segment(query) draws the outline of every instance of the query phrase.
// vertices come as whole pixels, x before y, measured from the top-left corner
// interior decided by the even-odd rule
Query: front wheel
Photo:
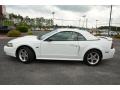
[[[87,65],[94,66],[100,63],[100,62],[102,58],[102,57],[101,53],[97,50],[91,50],[87,52],[84,57],[84,61]]]
[[[28,63],[32,62],[35,58],[34,52],[29,48],[27,47],[23,47],[19,49],[17,55],[18,59],[22,62],[24,63]]]

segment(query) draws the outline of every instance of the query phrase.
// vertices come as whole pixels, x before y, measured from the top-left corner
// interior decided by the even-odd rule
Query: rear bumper
[[[115,53],[115,49],[113,48],[114,49],[110,49],[107,53],[106,51],[103,55],[103,59],[108,59],[113,58]]]
[[[14,47],[10,47],[4,46],[4,51],[6,54],[7,55],[11,56],[16,57],[15,51],[16,51]]]

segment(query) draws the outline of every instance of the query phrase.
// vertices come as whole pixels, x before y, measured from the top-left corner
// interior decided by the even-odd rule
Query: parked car
[[[0,26],[0,33],[7,33],[10,29],[8,26]]]
[[[116,31],[110,31],[109,35],[110,34],[112,36],[114,36],[118,34]]]
[[[57,60],[77,60],[85,62],[88,66],[89,65],[93,66],[98,64],[102,61],[100,60],[112,58],[115,52],[115,50],[113,46],[113,43],[112,38],[106,37],[96,37],[84,30],[74,29],[58,29],[53,31],[52,31],[42,36],[26,36],[15,39],[12,40],[7,43],[8,44],[4,46],[4,50],[6,54],[11,56],[16,57],[22,62],[25,63],[29,63],[34,60],[38,59]]]
[[[0,33],[4,33],[4,34],[9,32],[10,30],[14,30],[16,28],[13,26],[0,26]]]

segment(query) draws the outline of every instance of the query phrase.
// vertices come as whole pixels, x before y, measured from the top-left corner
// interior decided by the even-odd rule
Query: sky
[[[96,26],[96,19],[97,21],[97,27],[102,26],[108,25],[109,21],[110,13],[110,5],[6,5],[6,12],[9,13],[19,14],[23,16],[23,17],[28,16],[31,18],[42,17],[49,19],[52,19],[53,17],[52,12],[55,12],[54,17],[54,24],[63,25],[71,25],[75,26],[86,27],[86,20],[87,22],[87,27],[90,28],[95,28]],[[112,25],[115,26],[120,26],[120,6],[115,6],[114,4],[112,11]],[[83,17],[84,16],[86,17]]]

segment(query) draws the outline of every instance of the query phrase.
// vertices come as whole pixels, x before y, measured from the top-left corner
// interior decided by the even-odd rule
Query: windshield
[[[55,32],[57,31],[55,30],[50,32],[49,32],[43,35],[41,35],[39,34],[37,38],[41,40],[42,40],[46,37],[50,35]]]

